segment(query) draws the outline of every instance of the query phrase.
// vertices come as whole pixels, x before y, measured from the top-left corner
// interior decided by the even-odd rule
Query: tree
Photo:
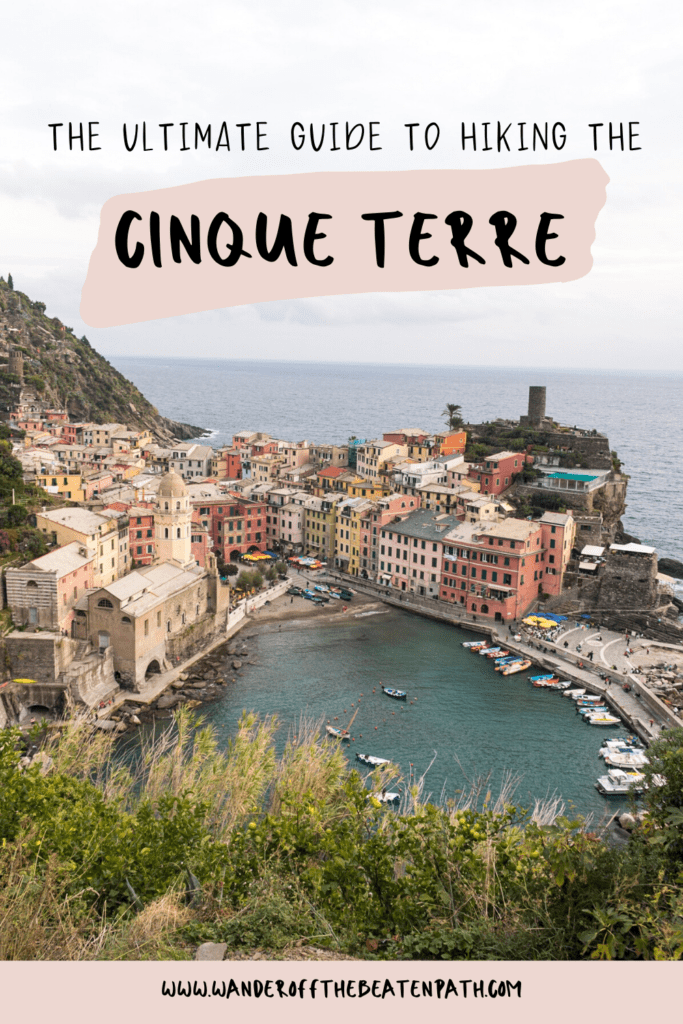
[[[252,584],[253,588],[257,590],[261,588],[264,581],[264,577],[259,571],[255,571],[252,576]]]
[[[239,571],[237,565],[233,563],[223,563],[221,570],[221,574],[232,577],[237,575]]]
[[[270,566],[266,572],[266,578],[269,582],[273,582],[277,577],[277,571],[274,566]]]
[[[287,575],[287,566],[285,562],[281,561],[277,561],[275,565],[275,569],[278,575]]]
[[[236,583],[236,589],[245,592],[253,588],[253,577],[251,572],[243,571],[239,573]]]
[[[9,290],[13,290],[14,288],[13,283],[13,279],[11,273],[8,276],[7,282]]]
[[[445,417],[448,429],[453,430],[458,430],[462,428],[464,424],[461,414],[461,406],[451,403],[447,403],[442,415]]]
[[[648,747],[648,755],[649,763],[643,770],[648,782],[648,788],[643,799],[647,807],[650,819],[656,830],[653,838],[658,845],[662,845],[675,862],[683,862],[683,728],[674,728],[666,731]]]

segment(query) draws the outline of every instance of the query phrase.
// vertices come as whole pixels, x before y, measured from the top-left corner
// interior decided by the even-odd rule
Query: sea
[[[299,628],[294,622],[259,632],[254,639],[255,659],[203,713],[227,744],[243,708],[280,717],[279,746],[296,730],[302,713],[315,719],[346,722],[362,701],[347,755],[354,766],[356,749],[398,762],[406,785],[427,773],[424,786],[433,799],[455,798],[483,779],[494,796],[510,772],[518,777],[517,802],[530,808],[536,800],[559,795],[570,809],[600,819],[624,803],[604,800],[593,786],[605,769],[597,754],[604,730],[586,725],[575,712],[572,702],[528,683],[529,672],[502,679],[487,659],[468,654],[461,644],[474,636],[462,629],[394,610],[384,614],[350,619],[346,623]],[[526,412],[529,385],[547,385],[547,412],[560,422],[606,432],[629,477],[625,530],[668,556],[683,560],[683,514],[678,473],[683,443],[683,417],[680,412],[683,375],[578,370],[259,361],[111,357],[113,365],[136,384],[163,415],[207,429],[206,444],[221,445],[242,429],[259,430],[284,439],[344,443],[352,436],[371,439],[397,427],[439,428],[446,403],[460,404],[465,421],[482,422],[500,417],[513,419]],[[382,695],[379,681],[409,691],[405,706]]]

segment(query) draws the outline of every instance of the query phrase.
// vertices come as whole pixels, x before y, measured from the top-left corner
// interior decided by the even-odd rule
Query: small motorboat
[[[491,647],[485,647],[477,649],[477,653],[482,656],[496,655],[500,653],[501,648],[498,646],[493,646]]]
[[[386,687],[380,683],[382,690],[384,694],[398,700],[407,700],[407,692],[396,689],[392,687]]]
[[[532,686],[539,688],[550,688],[554,686],[558,681],[557,677],[552,677],[541,679],[534,681],[532,679]]]
[[[598,726],[611,726],[620,722],[620,719],[609,713],[604,714],[591,714],[584,716],[584,720],[588,722],[588,724]]]
[[[565,689],[562,695],[564,697],[568,697],[573,699],[586,693],[586,689],[574,688]]]
[[[645,748],[636,737],[631,736],[623,738],[615,737],[603,739],[601,748],[598,753],[600,757],[604,757],[609,754],[614,753],[622,753],[631,752],[640,756],[645,756]]]
[[[534,677],[529,677],[531,682],[546,682],[555,681],[556,677],[551,673],[532,676]]]
[[[377,757],[373,755],[358,753],[357,751],[356,755],[356,759],[362,763],[374,768],[385,764],[389,764],[390,760]]]
[[[531,665],[531,660],[524,660],[520,662],[516,662],[506,666],[502,670],[502,675],[508,676],[528,669]]]
[[[609,714],[611,709],[606,705],[601,705],[599,706],[594,706],[577,708],[577,713],[585,718],[588,716]]]
[[[638,769],[650,763],[644,752],[630,750],[618,751],[610,750],[603,755],[606,764],[614,768],[631,769]]]
[[[618,768],[608,770],[607,774],[599,778],[595,784],[596,789],[605,796],[619,796],[633,793],[638,794],[643,792],[645,788],[645,777],[642,773],[633,771],[628,772]]]
[[[368,799],[375,799],[384,804],[392,804],[399,803],[400,799],[400,793],[382,791],[381,793],[373,792],[368,795]]]
[[[461,644],[465,648],[471,649],[486,646],[487,642],[485,641],[472,641],[468,642],[465,642]]]
[[[507,656],[511,653],[506,650],[501,650],[499,649],[493,653],[487,653],[486,657],[493,659],[497,661],[502,658]]]

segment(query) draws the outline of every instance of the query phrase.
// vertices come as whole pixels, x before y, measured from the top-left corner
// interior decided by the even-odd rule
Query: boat
[[[376,799],[381,803],[390,804],[388,803],[394,804],[400,801],[400,793],[382,791],[381,793],[373,792],[368,795],[368,799]]]
[[[485,647],[477,649],[477,653],[481,656],[490,655],[494,655],[499,653],[501,649],[499,646],[495,646],[491,647]]]
[[[629,750],[624,751],[608,751],[604,756],[605,763],[612,767],[625,769],[629,768],[634,769],[638,769],[650,763],[644,752]]]
[[[497,660],[509,655],[510,651],[502,650],[498,649],[495,653],[487,653],[486,657]]]
[[[567,681],[559,681],[548,684],[548,688],[559,691],[563,691],[568,688],[571,684]]]
[[[357,751],[356,755],[356,759],[362,763],[370,766],[374,768],[386,764],[390,763],[389,759],[380,758],[373,755],[358,753]]]
[[[553,686],[558,682],[557,676],[534,681],[532,679],[532,686],[539,688],[549,688]]]
[[[636,737],[614,737],[603,739],[601,748],[598,753],[601,758],[612,753],[620,753],[631,752],[643,756],[645,755],[645,748]]]
[[[599,778],[595,784],[595,788],[605,796],[619,796],[633,793],[638,794],[643,792],[645,788],[645,776],[641,773],[633,771],[627,772],[621,769],[616,768],[608,770],[607,774]]]
[[[571,689],[565,689],[562,695],[566,697],[574,698],[582,695],[586,693],[586,689],[569,688]]]
[[[510,665],[519,663],[523,661],[524,659],[520,657],[512,657],[501,660],[500,664],[494,664],[494,670],[501,673],[504,669]]]
[[[395,699],[400,700],[407,700],[407,692],[396,689],[392,687],[386,687],[381,684],[380,683],[383,693]]]
[[[550,673],[533,676],[534,677],[529,677],[531,682],[551,681],[555,681],[556,678],[553,673]]]
[[[350,736],[346,734],[345,735],[345,731],[344,731],[329,724],[326,725],[326,731],[328,735],[334,738],[342,740],[349,740]]]
[[[471,641],[462,643],[462,646],[469,649],[486,646],[487,641]]]
[[[619,723],[620,719],[610,714],[595,714],[591,715],[587,715],[584,720],[588,722],[588,724],[598,726],[610,726]]]
[[[506,676],[526,670],[531,666],[531,660],[525,660],[523,661],[514,663],[504,667],[502,670],[502,674]]]
[[[341,729],[328,724],[326,726],[326,732],[332,737],[344,741],[349,741],[350,737],[350,729],[360,708],[357,708],[347,727]]]
[[[597,707],[579,708],[577,709],[577,713],[584,717],[591,716],[609,714],[611,710],[607,705],[602,705]]]

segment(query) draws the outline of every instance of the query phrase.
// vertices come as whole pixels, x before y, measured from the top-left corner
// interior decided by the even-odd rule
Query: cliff
[[[22,292],[16,291],[0,276],[0,409],[5,410],[15,402],[19,378],[9,373],[7,364],[10,348],[19,349],[24,356],[24,383],[51,407],[67,409],[73,421],[120,422],[134,429],[148,428],[160,443],[170,444],[175,440],[195,438],[207,432],[201,427],[173,421],[162,416],[140,391],[92,347],[85,336],[79,339],[58,319],[45,316],[45,303],[32,300]]]

